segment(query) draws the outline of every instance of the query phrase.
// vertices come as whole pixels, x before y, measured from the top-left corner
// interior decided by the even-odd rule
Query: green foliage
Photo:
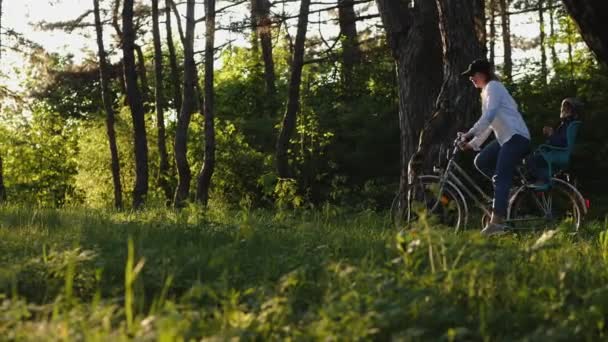
[[[52,111],[44,104],[40,104],[33,107],[31,113],[25,114],[13,112],[5,108],[1,118],[3,125],[0,129],[0,150],[3,154],[5,184],[8,190],[8,196],[16,202],[34,203],[44,206],[59,206],[72,202],[80,202],[81,194],[77,192],[73,184],[74,178],[77,173],[77,164],[74,157],[77,151],[78,129],[72,120],[62,118],[58,113]]]

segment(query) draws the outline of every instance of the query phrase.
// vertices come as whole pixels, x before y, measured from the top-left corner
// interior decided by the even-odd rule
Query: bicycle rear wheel
[[[570,188],[558,181],[554,181],[550,189],[546,191],[538,191],[525,187],[519,188],[510,200],[508,220],[510,225],[516,230],[535,230],[554,229],[560,226],[570,232],[576,233],[580,227],[582,219],[583,210],[576,196]]]
[[[408,223],[417,221],[419,219],[417,210],[423,208],[430,217],[435,222],[458,231],[466,225],[468,210],[465,200],[463,196],[452,183],[446,182],[441,190],[440,178],[432,175],[425,175],[419,177],[415,185],[411,207],[407,205],[407,195],[396,194],[391,207],[391,219],[394,225],[399,229],[404,228]]]

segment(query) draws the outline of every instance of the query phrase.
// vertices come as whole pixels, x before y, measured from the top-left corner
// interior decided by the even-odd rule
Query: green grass
[[[396,233],[382,213],[350,211],[328,206],[313,212],[285,213],[219,210],[204,212],[193,207],[179,213],[164,209],[127,213],[78,209],[47,210],[21,207],[0,207],[0,340],[66,339],[71,340],[187,340],[240,338],[246,340],[484,340],[605,340],[608,307],[608,240],[603,223],[588,223],[577,237],[557,231],[541,238],[542,231],[483,240],[476,231],[456,235],[421,221],[412,231]]]

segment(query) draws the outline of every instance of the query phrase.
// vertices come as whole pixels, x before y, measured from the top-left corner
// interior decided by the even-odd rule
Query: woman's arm
[[[483,133],[491,124],[498,113],[499,108],[502,101],[503,93],[501,87],[496,82],[492,82],[487,85],[486,94],[487,110],[475,124],[467,133],[467,137],[477,136]]]
[[[469,144],[473,150],[478,151],[481,149],[481,145],[486,141],[492,132],[492,130],[489,126],[488,128],[480,134],[476,136],[470,141],[469,140]]]

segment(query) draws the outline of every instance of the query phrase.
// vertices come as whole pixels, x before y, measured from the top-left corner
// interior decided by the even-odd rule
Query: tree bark
[[[584,40],[600,61],[608,65],[608,29],[606,29],[606,23],[608,20],[608,2],[604,0],[563,0],[567,11],[576,23],[581,33]]]
[[[145,202],[145,197],[148,191],[148,155],[147,140],[145,122],[145,113],[140,90],[137,81],[137,73],[135,61],[134,50],[135,33],[133,25],[133,0],[125,0],[123,5],[122,20],[122,29],[123,33],[122,42],[124,70],[126,85],[127,97],[131,111],[134,133],[134,149],[136,169],[135,176],[135,183],[133,193],[133,208],[141,208]]]
[[[274,116],[276,109],[276,78],[274,66],[272,39],[272,33],[271,20],[269,16],[270,12],[270,2],[267,0],[252,0],[252,14],[256,32],[255,36],[259,38],[262,49],[262,55],[264,63],[264,74],[266,90],[268,97],[271,102],[270,111]]]
[[[158,186],[164,193],[168,203],[173,199],[173,192],[169,183],[169,160],[167,151],[164,112],[163,62],[160,33],[159,22],[159,15],[158,0],[152,0],[153,34],[155,61],[155,81],[156,85],[155,92],[155,98],[157,122],[157,142],[159,154],[159,170],[157,178],[157,182]]]
[[[439,25],[443,49],[443,67],[444,81],[440,93],[437,99],[436,110],[432,117],[426,124],[420,136],[418,150],[410,161],[409,170],[410,181],[421,171],[424,159],[434,145],[450,143],[455,137],[457,132],[469,126],[478,115],[480,110],[479,93],[470,83],[467,78],[460,75],[471,61],[483,57],[483,50],[480,44],[480,40],[475,36],[475,21],[474,14],[479,12],[474,8],[480,4],[475,0],[436,0],[439,12]]]
[[[338,15],[340,30],[341,34],[344,36],[343,43],[343,48],[342,55],[344,71],[344,80],[347,87],[352,85],[353,68],[360,63],[361,57],[361,52],[358,41],[358,35],[356,25],[356,14],[354,8],[354,0],[338,0]]]
[[[287,108],[283,119],[282,126],[278,139],[276,147],[276,159],[278,176],[281,178],[291,178],[292,176],[289,165],[288,155],[289,143],[292,135],[295,128],[297,116],[300,106],[300,90],[302,71],[304,63],[304,52],[310,5],[310,0],[301,0],[301,4],[299,14],[299,19],[291,67],[291,73],[288,94]]]
[[[489,43],[490,47],[489,48],[489,61],[495,66],[495,57],[496,35],[496,0],[490,0],[489,6],[490,16],[490,22]]]
[[[142,100],[145,107],[149,102],[149,86],[146,69],[145,64],[145,58],[142,49],[138,44],[134,44],[135,51],[137,55],[137,70],[141,88]]]
[[[197,200],[205,206],[208,204],[211,181],[215,165],[215,153],[216,149],[215,140],[214,113],[214,59],[215,37],[215,0],[205,0],[205,14],[206,30],[205,37],[206,41],[205,46],[205,63],[204,86],[205,97],[204,98],[205,140],[204,162],[198,177],[197,192]]]
[[[550,19],[549,17],[550,25],[550,36],[551,44],[550,42],[551,60],[553,68],[557,65],[559,61],[555,47],[556,42],[555,41],[555,15],[556,11],[555,6],[555,0],[550,0],[550,9],[549,13]]]
[[[538,10],[539,18],[540,43],[541,61],[541,73],[542,81],[545,85],[547,82],[548,73],[547,64],[547,58],[545,46],[546,46],[545,20],[544,16],[545,14],[545,10],[544,6],[545,4],[543,0],[539,0],[538,4],[539,8]]]
[[[174,42],[173,40],[171,7],[170,0],[165,0],[165,20],[167,47],[168,47],[169,55],[170,72],[171,76],[173,91],[173,107],[179,115],[182,105],[182,101],[181,97],[182,95],[180,81],[180,76]]]
[[[186,30],[184,42],[184,63],[183,94],[181,112],[178,118],[176,130],[174,147],[175,161],[178,173],[178,184],[175,195],[174,204],[175,207],[183,207],[189,196],[191,173],[189,164],[187,158],[187,149],[188,129],[192,113],[196,107],[196,94],[195,90],[196,70],[193,47],[195,23],[194,13],[195,9],[195,0],[187,0],[186,26]]]
[[[3,161],[1,157],[0,158],[0,203],[3,203],[7,201],[7,196],[6,189],[4,184],[3,175]]]
[[[499,0],[501,20],[502,32],[503,47],[504,51],[503,64],[503,74],[505,82],[510,83],[512,82],[512,53],[511,36],[510,29],[509,6],[510,0]]]
[[[109,84],[110,80],[110,74],[107,61],[106,53],[103,40],[103,30],[99,6],[99,0],[93,0],[94,4],[94,10],[96,34],[97,38],[100,78],[100,88],[104,107],[106,114],[106,130],[109,144],[111,160],[111,168],[114,192],[114,206],[118,209],[123,209],[122,188],[120,176],[120,168],[118,151],[114,126],[115,119],[115,115],[113,107],[113,99]]]
[[[4,185],[3,174],[3,162],[1,154],[0,156],[0,203],[6,201],[6,190]],[[0,59],[1,61],[2,35],[1,29],[2,27],[2,14],[3,16],[2,7],[2,0],[0,0]],[[0,153],[2,152],[1,150]]]
[[[432,114],[435,101],[441,87],[443,75],[441,66],[442,60],[437,8],[435,1],[418,0],[412,10],[396,2],[389,0],[376,0],[387,35],[390,48],[395,61],[398,86],[401,159],[400,189],[401,193],[406,193],[408,182],[408,162],[416,150],[418,137],[424,125],[425,120]]]

